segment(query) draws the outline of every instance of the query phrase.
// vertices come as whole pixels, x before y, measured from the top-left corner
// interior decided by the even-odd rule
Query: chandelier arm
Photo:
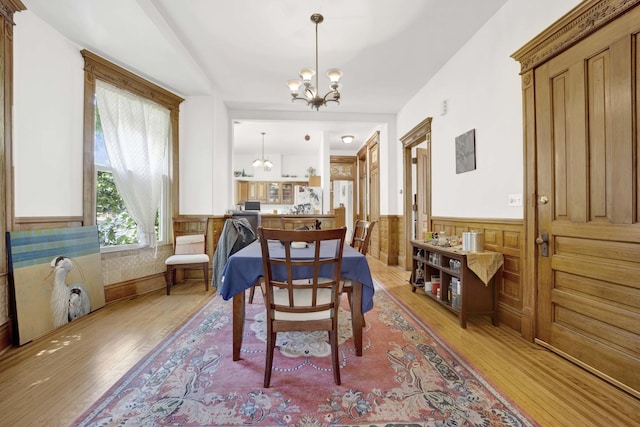
[[[336,101],[340,99],[340,92],[337,90],[332,90],[327,93],[326,93],[322,99],[326,102],[333,101],[338,102]],[[333,99],[331,99],[327,98],[331,95],[333,95]]]

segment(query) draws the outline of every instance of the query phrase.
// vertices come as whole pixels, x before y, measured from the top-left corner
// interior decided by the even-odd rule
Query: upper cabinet
[[[236,204],[242,204],[248,200],[257,200],[264,204],[292,205],[294,202],[294,188],[298,185],[306,186],[309,182],[299,181],[288,181],[284,182],[266,181],[250,181],[236,180]]]

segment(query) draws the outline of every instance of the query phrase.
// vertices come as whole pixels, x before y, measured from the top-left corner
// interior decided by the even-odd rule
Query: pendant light
[[[273,166],[273,163],[269,160],[265,159],[264,152],[264,140],[265,132],[261,132],[262,138],[262,152],[261,157],[256,159],[252,164],[253,168],[263,167],[265,171],[270,171]]]

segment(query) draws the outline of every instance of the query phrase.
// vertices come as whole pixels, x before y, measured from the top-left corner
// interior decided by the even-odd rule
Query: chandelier
[[[318,24],[323,22],[324,18],[321,14],[316,13],[310,16],[311,21],[315,23],[315,38],[316,42],[315,53],[315,70],[306,68],[300,70],[299,74],[302,80],[294,79],[287,82],[290,89],[293,101],[301,100],[317,110],[322,106],[324,106],[329,102],[335,102],[339,104],[340,95],[339,88],[339,82],[343,74],[339,69],[331,69],[326,72],[327,76],[330,80],[330,91],[323,96],[319,95],[318,72]],[[310,82],[315,75],[315,88]],[[303,95],[299,93],[302,85]]]
[[[264,152],[264,140],[265,132],[261,132],[262,138],[262,152],[261,157],[253,161],[252,166],[256,168],[261,167],[263,167],[265,171],[270,171],[273,166],[273,163],[269,160],[265,159]]]

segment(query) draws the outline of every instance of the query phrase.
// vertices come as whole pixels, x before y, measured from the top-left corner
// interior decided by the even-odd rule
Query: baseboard
[[[4,353],[7,350],[12,346],[12,336],[13,338],[12,329],[12,324],[10,319],[8,322],[0,326],[0,354]]]
[[[163,273],[156,274],[132,280],[109,285],[105,286],[104,290],[105,294],[105,302],[108,303],[121,299],[143,294],[166,288],[165,278]]]

